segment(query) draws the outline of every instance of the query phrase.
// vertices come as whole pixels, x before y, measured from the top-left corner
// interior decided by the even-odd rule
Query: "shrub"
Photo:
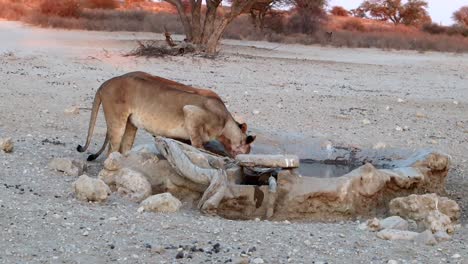
[[[348,11],[344,8],[340,6],[333,6],[331,10],[330,11],[331,14],[337,16],[342,16],[346,17],[349,16],[349,11]]]
[[[51,16],[68,17],[78,17],[78,16],[80,12],[80,6],[78,1],[76,0],[63,0],[59,1],[53,0],[43,0],[40,5],[39,8],[40,12],[43,14]]]
[[[83,3],[83,7],[94,9],[114,9],[118,7],[119,5],[117,1],[115,0],[85,0]]]
[[[343,23],[342,27],[344,30],[353,31],[362,31],[360,32],[366,31],[366,29],[364,25],[360,19],[353,18],[348,20]]]

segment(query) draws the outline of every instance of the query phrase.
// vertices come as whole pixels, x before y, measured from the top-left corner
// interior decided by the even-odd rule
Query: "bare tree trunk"
[[[207,9],[205,18],[203,31],[201,43],[206,45],[210,37],[213,33],[215,26],[216,17],[217,13],[217,9],[221,1],[219,0],[208,0],[207,3]]]
[[[214,30],[212,34],[210,35],[206,45],[207,46],[207,50],[206,51],[208,55],[215,55],[217,52],[217,48],[219,41],[225,30],[227,26],[230,22],[230,19],[226,18],[224,18],[218,26]]]
[[[201,42],[202,33],[201,22],[201,12],[202,0],[191,0],[192,6],[192,38],[192,43],[196,44],[200,44]]]
[[[192,26],[188,17],[185,12],[185,9],[181,1],[182,0],[164,0],[167,2],[173,5],[177,10],[180,18],[183,25],[185,34],[187,39],[192,42],[193,36]]]

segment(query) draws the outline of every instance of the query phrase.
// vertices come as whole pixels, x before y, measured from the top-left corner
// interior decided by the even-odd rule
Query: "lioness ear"
[[[246,133],[247,131],[247,124],[245,123],[241,123],[243,124],[239,124],[238,123],[239,127],[243,133]]]
[[[248,136],[247,136],[246,140],[246,144],[251,144],[256,138],[255,134],[254,136],[250,135]]]

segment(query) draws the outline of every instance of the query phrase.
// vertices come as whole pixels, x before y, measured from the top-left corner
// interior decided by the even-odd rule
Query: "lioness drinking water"
[[[233,157],[238,154],[250,153],[250,144],[254,141],[255,136],[246,135],[247,126],[236,122],[218,95],[210,90],[196,88],[142,72],[134,72],[115,77],[103,83],[96,93],[93,104],[86,143],[84,147],[80,145],[76,148],[80,152],[84,152],[89,147],[100,105],[102,104],[107,126],[107,131],[104,143],[100,150],[95,154],[88,156],[88,161],[96,159],[104,150],[110,141],[109,153],[116,151],[124,153],[132,148],[138,127],[144,129],[153,135],[162,136],[182,140],[190,141],[192,145],[198,148],[203,148],[203,144],[211,140],[218,140],[224,147],[229,155]]]

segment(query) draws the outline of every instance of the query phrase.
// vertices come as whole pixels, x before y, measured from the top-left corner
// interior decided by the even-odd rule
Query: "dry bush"
[[[165,24],[170,33],[183,34],[183,28],[177,15],[162,13],[155,13],[137,10],[113,10],[91,9],[83,9],[80,14],[80,18],[74,18],[54,16],[48,16],[38,12],[31,14],[24,19],[26,23],[47,27],[90,30],[101,31],[126,31],[163,33]]]
[[[51,16],[68,17],[78,17],[78,16],[80,12],[80,8],[79,1],[77,0],[63,0],[59,1],[53,0],[43,0],[40,5],[39,7],[39,11],[43,14]]]
[[[343,23],[342,28],[342,29],[350,31],[362,31],[360,32],[366,31],[366,28],[360,18],[351,18],[349,19]]]
[[[3,18],[9,20],[19,20],[28,13],[28,11],[24,5],[24,4],[19,3],[15,3],[10,1],[2,0],[4,1],[0,1],[1,8],[0,9],[0,18]]]
[[[331,10],[330,9],[330,14],[337,16],[342,16],[346,17],[349,16],[349,11],[348,11],[344,8],[340,6],[333,6]]]
[[[196,51],[192,45],[183,44],[185,45],[179,45],[174,47],[170,47],[157,41],[152,41],[145,43],[137,40],[138,47],[124,56],[134,56],[155,57],[174,56],[178,56],[183,55],[188,53],[192,53]]]
[[[86,8],[97,9],[114,9],[119,7],[119,3],[115,0],[85,0],[82,2],[82,6]]]

